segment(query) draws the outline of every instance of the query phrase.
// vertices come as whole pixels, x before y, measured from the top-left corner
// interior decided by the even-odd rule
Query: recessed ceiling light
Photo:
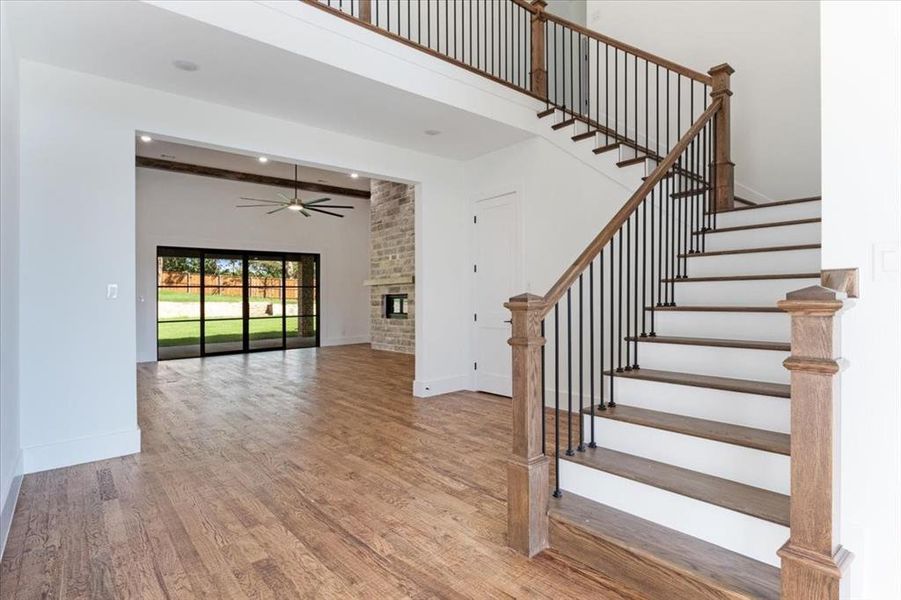
[[[148,135],[145,134],[140,136],[140,140],[143,142],[148,143],[152,141],[152,137]]]
[[[261,156],[257,158],[260,163],[267,163],[269,159],[268,158],[264,156]]]
[[[441,132],[437,130],[431,129],[425,130],[424,134],[431,136],[436,136],[440,134]]]
[[[354,179],[355,179],[359,178],[359,174],[354,172],[355,173],[350,173],[350,177]]]
[[[174,60],[172,64],[176,68],[183,71],[190,72],[198,71],[199,67],[196,63],[188,60],[180,60]]]

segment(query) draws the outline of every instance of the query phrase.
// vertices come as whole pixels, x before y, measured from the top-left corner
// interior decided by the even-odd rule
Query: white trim
[[[24,458],[23,472],[27,474],[122,456],[141,452],[141,432],[139,428],[67,440],[60,442],[23,448]]]
[[[0,557],[2,557],[10,529],[23,479],[23,469],[24,453],[22,449],[19,449],[14,469],[14,475],[11,480],[9,489],[4,503],[0,510]]]
[[[414,380],[413,385],[413,393],[414,397],[425,398],[462,390],[468,390],[472,389],[472,377],[468,375],[460,375],[456,376],[429,380]]]

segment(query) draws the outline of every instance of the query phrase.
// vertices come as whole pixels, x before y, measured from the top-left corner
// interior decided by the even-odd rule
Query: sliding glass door
[[[160,247],[158,251],[158,356],[159,360],[270,350],[319,346],[319,256],[312,254],[282,253]]]

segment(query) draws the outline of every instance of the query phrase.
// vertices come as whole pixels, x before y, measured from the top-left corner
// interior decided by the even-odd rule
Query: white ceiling
[[[67,2],[34,1],[10,3],[9,12],[13,42],[20,57],[252,111],[449,158],[468,159],[528,138],[528,133],[481,117],[214,27],[141,2],[112,0],[92,1],[71,0]],[[193,60],[201,69],[190,73],[173,68],[173,60]],[[443,132],[431,137],[423,132],[431,129]]]
[[[148,143],[136,139],[135,152],[137,156],[160,158],[177,162],[227,169],[235,171],[290,179],[294,179],[294,164],[270,160],[265,163],[259,162],[258,157],[156,139]],[[296,174],[299,181],[324,184],[369,191],[370,187],[370,179],[363,177],[353,178],[348,174],[300,165]]]

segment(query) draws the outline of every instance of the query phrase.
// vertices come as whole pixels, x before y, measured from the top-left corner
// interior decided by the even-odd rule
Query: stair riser
[[[789,292],[801,289],[819,283],[819,279],[781,279],[725,281],[681,282],[675,283],[675,299],[677,304],[706,306],[729,305],[750,305],[773,306]]]
[[[695,337],[711,337],[744,340],[774,341],[787,342],[790,338],[791,327],[789,316],[785,313],[718,312],[664,311],[656,311],[655,316],[655,327],[658,335]]]
[[[658,411],[785,433],[790,431],[790,400],[785,398],[747,394],[704,388],[622,378],[614,378],[614,397],[617,403]],[[609,378],[604,377],[604,393],[605,401],[609,400]]]
[[[788,456],[653,428],[599,417],[595,417],[595,441],[598,446],[685,468],[785,494],[789,493],[790,460]],[[585,439],[590,441],[591,415],[584,415],[583,420]]]
[[[688,261],[688,275],[692,277],[746,274],[744,275],[761,274],[800,273],[817,272],[821,270],[821,257],[819,249],[752,253],[717,256],[689,256]]]
[[[707,234],[704,250],[709,251],[740,249],[758,247],[820,243],[821,237],[821,224],[817,222],[803,224],[760,228]]]
[[[788,539],[789,531],[786,527],[653,487],[615,476],[561,459],[560,464],[560,480],[565,493],[574,493],[720,546],[774,566],[781,564],[775,551]]]
[[[764,350],[651,343],[638,343],[638,363],[643,368],[699,374],[780,383],[790,383],[790,373],[781,363],[789,356],[789,352]]]
[[[717,215],[717,227],[729,227],[808,218],[818,218],[821,214],[821,202],[807,202],[747,210],[721,213]]]

